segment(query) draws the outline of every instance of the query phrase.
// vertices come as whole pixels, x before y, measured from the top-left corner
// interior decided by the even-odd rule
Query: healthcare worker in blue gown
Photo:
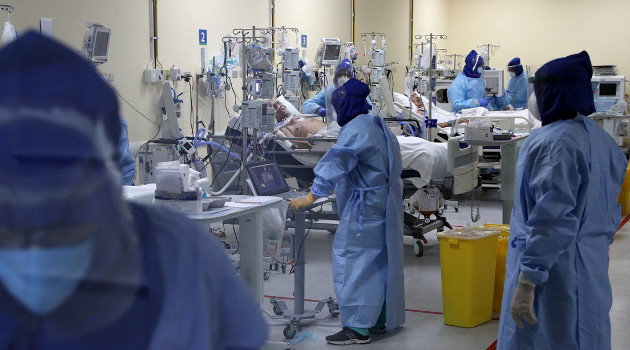
[[[121,155],[118,163],[122,174],[122,184],[129,186],[133,184],[136,174],[135,159],[132,153],[129,148],[128,129],[127,123],[124,119],[120,118],[121,130],[121,136],[118,142],[118,153]]]
[[[508,64],[507,68],[510,78],[506,90],[509,91],[511,98],[510,104],[516,109],[521,108],[527,108],[527,78],[519,57],[514,57]]]
[[[0,96],[0,287],[0,349],[7,349],[259,349],[267,338],[267,327],[256,302],[243,281],[236,273],[221,246],[204,228],[169,210],[126,202],[122,197],[117,145],[121,135],[117,97],[113,90],[82,57],[50,38],[31,31],[0,50],[0,85],[6,88]]]
[[[332,118],[333,114],[331,108],[333,108],[330,102],[331,96],[334,90],[351,78],[355,78],[355,71],[354,67],[349,59],[345,58],[336,66],[333,79],[333,84],[329,84],[325,88],[321,90],[313,97],[304,102],[302,106],[302,113],[307,114],[317,114],[323,117],[327,117]],[[369,96],[366,96],[366,100],[368,103],[371,110],[372,106]]]
[[[405,322],[404,305],[403,256],[403,228],[402,183],[400,177],[402,169],[399,143],[380,117],[368,113],[369,107],[365,99],[369,92],[369,85],[351,78],[332,93],[332,103],[337,113],[339,126],[342,126],[337,142],[323,157],[314,170],[316,177],[307,199],[294,199],[289,205],[294,208],[303,208],[312,204],[317,198],[331,195],[335,190],[340,220],[333,244],[333,279],[343,328],[339,333],[326,337],[328,343],[340,345],[370,342],[369,332],[382,332],[395,329]]]
[[[488,96],[486,92],[485,80],[481,76],[484,69],[484,59],[473,49],[467,56],[465,60],[465,65],[462,72],[459,73],[447,91],[448,99],[452,107],[452,112],[458,112],[464,109],[479,107],[484,107],[490,110],[500,110],[509,105],[511,96],[507,93],[500,97]]]
[[[612,294],[608,275],[609,261],[609,247],[620,224],[620,206],[617,201],[627,166],[626,158],[612,138],[596,123],[586,116],[595,111],[591,87],[592,66],[588,53],[583,52],[551,61],[536,71],[534,86],[535,94],[530,99],[529,110],[541,120],[543,127],[533,131],[521,148],[518,161],[515,199],[511,219],[505,281],[498,339],[498,349],[554,349],[611,349],[611,330],[609,313],[612,303]]]

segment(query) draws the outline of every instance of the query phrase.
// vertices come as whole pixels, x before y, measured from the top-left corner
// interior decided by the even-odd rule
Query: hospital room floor
[[[365,349],[480,349],[494,349],[499,325],[498,313],[493,313],[492,320],[473,328],[461,328],[444,324],[443,313],[439,247],[436,232],[432,231],[425,236],[428,240],[423,257],[416,257],[413,249],[414,239],[405,235],[404,244],[406,323],[398,330],[381,335],[371,335],[372,340],[370,344],[350,346]],[[613,306],[610,313],[612,328],[612,349],[630,349],[630,336],[627,332],[630,326],[630,257],[627,253],[630,248],[630,224],[624,226],[618,231],[610,251],[610,276],[613,292]],[[317,301],[334,295],[331,264],[331,249],[334,236],[326,231],[310,230],[306,242],[306,255],[305,310],[313,309]],[[287,319],[275,320],[266,316],[271,334],[264,349],[320,349],[326,347],[335,348],[325,342],[325,337],[341,330],[339,317],[318,321],[306,320],[302,322],[303,326],[291,343],[283,336],[283,329],[288,323]],[[452,226],[462,226],[501,222],[501,207],[498,190],[482,190],[480,206],[481,219],[476,223],[470,221],[470,197],[460,200],[459,213],[450,207],[443,213]],[[273,315],[272,306],[268,298],[275,296],[282,298],[291,310],[293,306],[293,276],[279,271],[272,271],[269,280],[265,281],[265,299],[261,307],[268,313]],[[328,313],[325,306],[322,315]]]

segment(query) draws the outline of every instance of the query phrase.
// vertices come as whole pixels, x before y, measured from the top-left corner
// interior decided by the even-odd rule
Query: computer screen
[[[322,50],[322,65],[332,65],[338,63],[340,60],[341,55],[342,43],[340,42],[324,42]]]
[[[258,196],[269,196],[289,191],[290,189],[277,164],[272,162],[262,162],[264,163],[248,164],[246,167],[252,183]]]

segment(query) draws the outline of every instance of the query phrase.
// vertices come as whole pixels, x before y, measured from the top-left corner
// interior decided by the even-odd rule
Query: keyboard
[[[307,197],[308,193],[309,192],[299,191],[289,191],[287,192],[279,193],[274,195],[274,196],[280,197],[285,200],[289,201],[295,198]]]

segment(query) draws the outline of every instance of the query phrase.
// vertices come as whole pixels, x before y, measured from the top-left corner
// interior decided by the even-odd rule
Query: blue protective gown
[[[45,316],[37,316],[26,310],[0,285],[0,349],[49,349],[53,350],[96,349],[259,349],[267,338],[267,326],[255,301],[242,279],[238,277],[222,248],[202,227],[166,209],[130,204],[135,226],[134,238],[125,239],[113,232],[108,232],[109,239],[100,240],[93,263],[87,276],[103,279],[82,281],[73,295],[53,313]],[[106,282],[111,278],[118,282]]]
[[[578,115],[575,119],[559,120],[532,132],[519,153],[514,206],[511,218],[510,241],[507,254],[506,271],[497,349],[611,349],[609,312],[612,304],[611,288],[608,276],[609,246],[620,223],[620,206],[617,201],[627,164],[625,157],[611,137],[591,119]],[[511,316],[510,305],[517,283],[519,271],[523,272],[536,284],[533,310],[538,320],[534,326],[524,322],[526,328],[518,329]]]
[[[492,98],[486,95],[485,82],[484,78],[474,78],[468,77],[462,72],[460,72],[447,90],[448,99],[452,106],[452,112],[457,113],[463,109],[480,107],[478,99],[487,98],[491,99],[490,103],[485,107],[491,110],[500,110],[507,106],[510,102],[510,94],[507,93],[500,97]]]
[[[387,128],[383,120],[377,116],[365,114],[357,116],[341,128],[337,142],[323,157],[314,170],[316,178],[310,191],[317,197],[330,195],[335,188],[340,220],[333,244],[333,277],[336,295],[339,303],[342,327],[368,328],[375,325],[384,302],[386,302],[386,326],[389,331],[404,323],[404,291],[402,247],[403,235],[402,229],[403,217],[400,149],[397,140]]]
[[[522,73],[510,79],[507,86],[507,90],[509,91],[511,96],[511,100],[510,104],[515,108],[527,108],[527,79],[526,74]]]
[[[132,185],[136,175],[135,160],[129,148],[128,129],[127,122],[122,118],[120,119],[121,127],[121,136],[118,143],[117,148],[118,153],[120,156],[119,163],[119,167],[122,173],[123,179],[123,185]]]
[[[463,72],[460,72],[447,90],[448,99],[452,106],[452,112],[458,112],[463,109],[478,107],[480,107],[478,99],[486,98],[485,86],[485,82],[483,78],[470,78],[465,76]]]

